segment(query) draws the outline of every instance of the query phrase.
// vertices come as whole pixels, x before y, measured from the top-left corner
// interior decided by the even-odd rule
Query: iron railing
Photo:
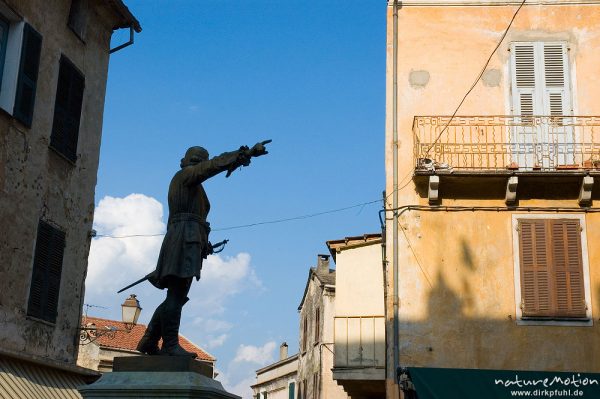
[[[416,116],[413,123],[414,145],[414,164],[417,171],[452,170],[465,171],[504,171],[508,170],[531,171],[547,171],[600,169],[600,116],[456,116],[452,118],[448,116]]]
[[[335,348],[334,367],[385,367],[385,320],[384,316],[366,316],[336,316],[334,319],[334,342]]]

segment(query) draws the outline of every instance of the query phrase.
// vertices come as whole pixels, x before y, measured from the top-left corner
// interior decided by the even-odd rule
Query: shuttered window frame
[[[33,260],[27,309],[27,317],[54,325],[58,314],[58,308],[60,296],[64,253],[66,242],[66,235],[64,231],[43,220],[39,220],[36,242]]]
[[[593,326],[591,294],[590,285],[589,259],[588,254],[585,215],[547,214],[512,214],[512,220],[514,271],[515,308],[516,316],[516,323],[519,325],[544,325],[567,326]],[[578,220],[581,228],[580,236],[583,274],[583,280],[585,301],[587,306],[585,319],[562,319],[558,318],[548,319],[536,319],[524,317],[521,307],[522,300],[521,269],[519,227],[519,220],[536,219],[542,220],[553,219],[567,219]]]
[[[512,42],[510,46],[511,55],[510,59],[511,87],[511,107],[513,115],[544,115],[557,116],[574,114],[573,87],[572,67],[570,63],[568,48],[568,43],[563,41],[533,41],[531,42]]]

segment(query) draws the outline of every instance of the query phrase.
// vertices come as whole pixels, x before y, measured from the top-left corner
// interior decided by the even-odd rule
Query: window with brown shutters
[[[60,62],[59,76],[55,103],[53,124],[50,142],[50,146],[71,161],[75,163],[76,157],[77,147],[85,81],[83,76],[74,65],[73,63],[64,56],[62,56]]]
[[[56,322],[62,267],[63,258],[65,243],[65,233],[40,219],[38,228],[30,290],[27,313],[30,316],[53,323]]]
[[[580,219],[519,219],[519,249],[521,288],[521,301],[522,317],[527,318],[556,319],[579,319],[586,318],[586,309],[583,268]]]

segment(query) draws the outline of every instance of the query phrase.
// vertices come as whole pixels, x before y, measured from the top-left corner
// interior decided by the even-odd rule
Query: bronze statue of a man
[[[173,177],[169,186],[168,197],[169,214],[167,231],[163,241],[155,271],[148,275],[148,279],[156,288],[167,289],[167,297],[156,309],[144,335],[137,345],[137,350],[145,354],[154,355],[185,356],[196,357],[195,353],[185,351],[179,344],[179,331],[182,307],[190,299],[187,297],[193,278],[199,279],[203,260],[211,253],[213,248],[208,239],[210,228],[206,218],[210,209],[210,204],[202,184],[206,180],[224,171],[228,171],[228,175],[238,167],[249,165],[251,158],[267,154],[265,146],[269,141],[258,143],[251,148],[243,146],[237,151],[227,152],[210,159],[207,150],[201,147],[192,147],[187,150],[180,164],[181,168]],[[158,343],[162,337],[163,343],[159,350]]]

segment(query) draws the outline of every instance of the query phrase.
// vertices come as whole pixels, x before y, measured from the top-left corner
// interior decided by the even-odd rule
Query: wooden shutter
[[[295,384],[294,382],[290,382],[288,386],[288,399],[295,399]]]
[[[54,117],[50,145],[68,159],[74,162],[76,161],[76,157],[79,129],[85,80],[83,76],[71,62],[67,58],[63,56],[60,61],[60,66],[54,113]]]
[[[65,233],[55,228],[44,221],[39,221],[34,259],[27,314],[31,316],[51,322],[55,322],[57,313],[63,258],[65,243]]]
[[[557,318],[586,318],[585,291],[583,277],[583,266],[581,246],[581,232],[579,220],[575,219],[520,219],[519,225],[522,313],[524,317]]]
[[[42,40],[42,36],[32,28],[29,24],[25,24],[23,34],[23,38],[20,63],[18,76],[14,110],[13,115],[24,124],[28,127],[31,127],[33,115],[38,74]]]
[[[519,231],[520,247],[522,303],[521,304],[523,316],[550,316],[552,312],[551,285],[551,271],[548,247],[548,233],[546,227],[546,221],[538,219],[526,220],[521,219],[519,222]]]
[[[550,220],[552,228],[552,253],[554,266],[555,296],[556,316],[577,318],[586,316],[586,310],[581,247],[581,237],[579,220],[569,219],[563,220]]]

